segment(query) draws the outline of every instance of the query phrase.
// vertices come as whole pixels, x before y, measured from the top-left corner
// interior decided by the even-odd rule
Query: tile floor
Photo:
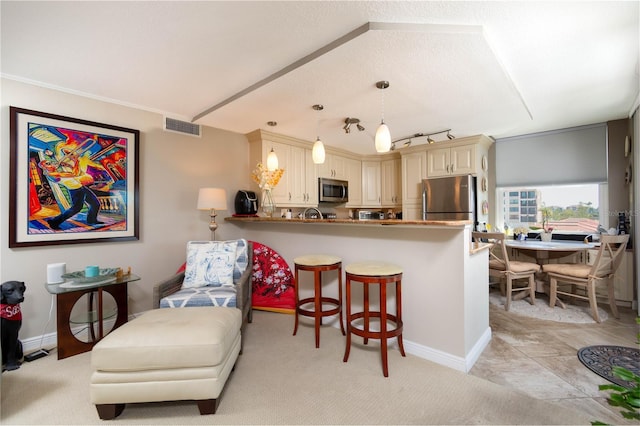
[[[621,417],[619,408],[608,405],[606,398],[608,393],[599,391],[598,386],[608,382],[582,365],[576,356],[577,350],[585,346],[604,344],[637,347],[637,335],[640,327],[635,323],[636,311],[626,308],[620,308],[620,319],[611,318],[600,324],[572,324],[534,319],[516,315],[490,304],[490,325],[492,329],[492,340],[472,369],[470,374],[519,390],[539,399],[548,400],[590,414],[594,419],[613,424],[636,424]],[[547,295],[541,295],[536,303],[548,303]],[[608,305],[604,304],[602,308],[608,310]]]

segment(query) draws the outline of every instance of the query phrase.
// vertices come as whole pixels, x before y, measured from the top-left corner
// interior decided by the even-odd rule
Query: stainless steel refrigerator
[[[424,179],[422,182],[422,220],[472,220],[474,224],[476,221],[476,178],[470,175],[458,176]]]

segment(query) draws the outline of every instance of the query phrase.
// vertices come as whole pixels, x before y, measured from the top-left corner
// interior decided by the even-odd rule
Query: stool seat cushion
[[[310,266],[332,265],[341,262],[342,258],[330,255],[320,254],[312,254],[308,255],[301,256],[294,258],[294,263],[299,265]]]
[[[401,274],[403,271],[401,267],[391,263],[380,261],[365,261],[367,262],[354,263],[350,264],[345,267],[345,272],[351,274],[365,276],[385,276]]]
[[[147,312],[111,332],[95,345],[92,351],[91,362],[93,369],[97,371],[110,372],[137,371],[172,369],[185,369],[201,367],[213,367],[223,363],[238,339],[242,320],[240,310],[216,307],[193,307],[180,309],[155,309]]]

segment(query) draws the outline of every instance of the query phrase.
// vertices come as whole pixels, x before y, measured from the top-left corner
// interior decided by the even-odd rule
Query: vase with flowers
[[[279,182],[284,173],[284,169],[269,170],[260,161],[256,166],[252,173],[252,178],[258,185],[262,191],[262,212],[268,217],[272,217],[276,207],[273,197],[272,191]]]
[[[540,235],[543,242],[550,242],[552,239],[552,235],[553,227],[549,226],[549,221],[551,214],[551,210],[547,207],[541,207],[542,221],[542,230]]]

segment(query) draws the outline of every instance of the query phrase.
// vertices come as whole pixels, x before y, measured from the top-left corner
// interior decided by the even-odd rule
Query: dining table
[[[550,259],[559,259],[579,252],[586,253],[587,250],[597,248],[598,244],[593,242],[554,240],[547,242],[534,239],[520,240],[511,240],[507,239],[505,242],[506,247],[517,250],[519,252],[533,258],[541,266],[549,262]],[[548,287],[548,283],[541,271],[536,277],[536,292],[547,292]]]

